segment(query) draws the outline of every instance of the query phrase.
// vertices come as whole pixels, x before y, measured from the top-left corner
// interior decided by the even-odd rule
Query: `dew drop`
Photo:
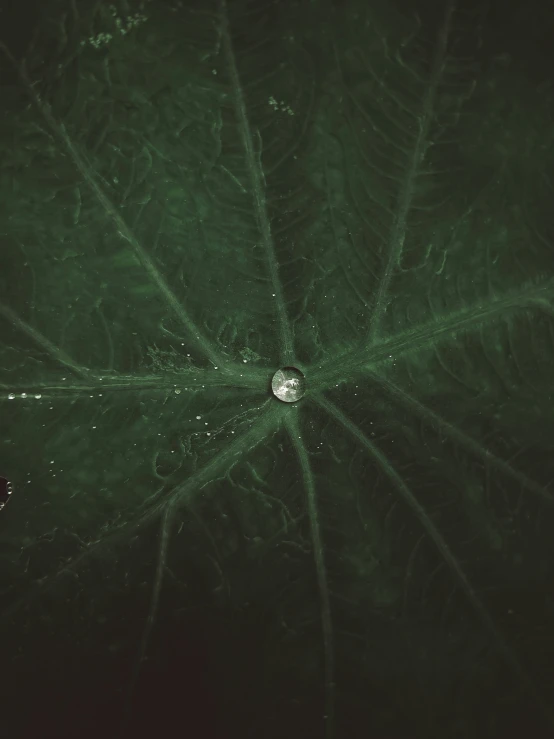
[[[284,402],[294,402],[302,398],[306,390],[306,381],[302,372],[294,367],[287,366],[278,370],[274,375],[272,379],[272,390],[275,396]]]
[[[6,478],[0,476],[0,510],[2,510],[10,499],[13,491],[13,484]]]

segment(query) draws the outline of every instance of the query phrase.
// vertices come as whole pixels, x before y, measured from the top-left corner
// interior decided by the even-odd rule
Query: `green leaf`
[[[130,736],[183,732],[213,737],[464,737],[547,736],[554,734],[552,667],[554,663],[554,489],[552,137],[554,104],[541,45],[553,11],[513,8],[393,3],[222,0],[129,4],[55,1],[42,7],[33,42],[23,51],[2,39],[0,150],[0,566],[0,660],[2,667],[2,728],[9,737],[45,736]]]

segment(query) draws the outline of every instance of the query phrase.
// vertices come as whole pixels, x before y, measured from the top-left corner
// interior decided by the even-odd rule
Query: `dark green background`
[[[17,2],[1,9],[0,130],[0,474],[12,482],[15,494],[0,515],[0,734],[9,738],[143,736],[365,738],[550,736],[554,735],[554,527],[554,368],[553,61],[554,13],[547,3],[349,2],[214,2]],[[303,370],[307,394],[296,404],[284,404],[271,395],[271,375],[286,364]]]

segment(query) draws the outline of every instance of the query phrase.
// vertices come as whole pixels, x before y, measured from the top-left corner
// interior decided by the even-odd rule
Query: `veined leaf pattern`
[[[40,10],[30,45],[2,37],[0,360],[2,447],[0,462],[0,622],[5,731],[10,737],[47,736],[127,736],[174,731],[175,722],[203,736],[292,737],[502,737],[516,729],[538,738],[554,733],[552,701],[554,545],[552,366],[553,354],[552,88],[518,46],[503,48],[520,16],[515,7],[458,5],[452,0],[432,4],[246,0],[76,2],[56,0]],[[67,711],[54,700],[67,695]]]

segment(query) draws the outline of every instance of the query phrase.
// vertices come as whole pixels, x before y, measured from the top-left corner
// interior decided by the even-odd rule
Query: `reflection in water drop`
[[[302,372],[294,367],[285,367],[278,370],[274,375],[272,379],[272,391],[276,397],[285,402],[294,402],[300,399],[305,394],[306,388],[306,381]]]

